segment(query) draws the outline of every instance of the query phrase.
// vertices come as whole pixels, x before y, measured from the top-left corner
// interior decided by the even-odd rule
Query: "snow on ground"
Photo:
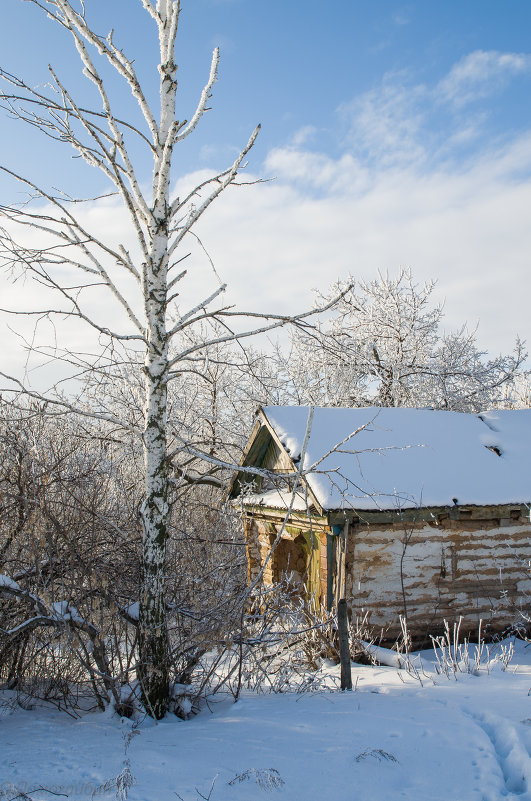
[[[312,694],[245,695],[235,704],[227,699],[218,699],[187,723],[171,715],[159,724],[145,718],[134,730],[132,722],[107,712],[89,714],[77,720],[51,708],[0,710],[0,799],[10,799],[41,787],[74,800],[127,798],[115,788],[101,789],[114,777],[132,772],[137,783],[128,790],[129,801],[198,801],[200,793],[214,801],[257,801],[269,798],[293,801],[368,801],[406,799],[417,801],[531,801],[531,646],[517,640],[513,660],[506,672],[494,661],[477,675],[459,672],[456,677],[435,674],[432,655],[422,653],[421,683],[406,672],[392,667],[353,666],[354,692],[344,694],[334,690]],[[337,685],[338,668],[324,668],[331,685]],[[42,790],[29,794],[37,801],[56,797]]]

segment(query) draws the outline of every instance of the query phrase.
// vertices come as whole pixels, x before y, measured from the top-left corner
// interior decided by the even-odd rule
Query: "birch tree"
[[[103,405],[85,406],[73,392],[49,395],[49,407],[58,413],[72,411],[128,428],[142,438],[144,457],[144,498],[140,510],[143,545],[142,584],[140,593],[138,674],[146,710],[157,719],[166,713],[169,685],[168,644],[164,589],[164,570],[168,529],[171,457],[178,452],[209,460],[209,454],[188,443],[183,432],[173,431],[171,449],[168,443],[167,397],[170,380],[179,381],[181,362],[202,351],[206,343],[196,340],[176,352],[170,350],[172,340],[200,320],[216,321],[217,329],[209,341],[215,345],[247,337],[292,321],[303,326],[309,316],[250,315],[223,305],[224,283],[184,309],[175,306],[191,260],[187,244],[198,221],[222,192],[235,182],[258,135],[258,125],[233,163],[217,174],[207,175],[197,186],[177,196],[175,191],[174,156],[177,147],[193,133],[206,111],[218,73],[219,51],[213,52],[209,73],[195,110],[184,119],[177,107],[177,70],[175,46],[180,14],[180,0],[138,0],[158,41],[159,60],[152,67],[158,81],[158,98],[153,102],[148,87],[153,75],[139,75],[135,61],[117,42],[119,34],[99,35],[89,21],[90,4],[78,0],[27,0],[53,24],[60,26],[73,42],[86,79],[99,99],[92,108],[72,91],[68,80],[50,66],[47,85],[35,88],[30,80],[1,69],[3,107],[15,118],[59,142],[102,174],[127,213],[133,237],[117,244],[104,238],[83,211],[97,199],[71,198],[3,165],[1,171],[27,189],[27,202],[0,208],[4,223],[0,236],[1,257],[13,276],[33,279],[45,293],[52,291],[59,300],[30,311],[37,320],[82,322],[96,337],[100,347],[93,352],[73,353],[56,342],[47,348],[34,337],[32,344],[43,356],[61,359],[76,377],[90,375],[103,385],[120,380],[125,371],[143,361],[143,411],[141,419],[124,419]],[[125,121],[116,110],[115,83],[117,78],[135,100],[138,116]],[[92,297],[106,291],[117,309],[104,321],[94,311]],[[5,390],[15,389],[30,396],[40,395],[19,377],[4,374]],[[139,166],[147,154],[152,164],[149,184]],[[106,81],[110,69],[115,78]]]

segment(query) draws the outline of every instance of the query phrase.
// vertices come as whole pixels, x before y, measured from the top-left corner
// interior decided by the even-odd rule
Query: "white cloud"
[[[484,143],[466,162],[456,156],[463,144],[480,141],[484,119],[479,115],[467,115],[457,126],[434,133],[430,118],[443,82],[432,88],[415,83],[405,74],[387,76],[382,85],[341,109],[350,129],[337,156],[309,149],[314,130],[303,128],[288,146],[270,151],[260,175],[274,175],[278,180],[243,188],[230,188],[212,207],[197,229],[223,281],[228,282],[227,302],[250,310],[292,313],[312,306],[312,288],[326,289],[333,281],[350,273],[369,279],[379,270],[393,272],[410,265],[417,280],[438,279],[438,297],[445,300],[447,327],[479,323],[479,342],[492,352],[509,350],[517,333],[531,342],[531,327],[528,308],[531,291],[531,131],[495,147]],[[196,304],[218,286],[218,280],[201,250],[193,245],[179,299],[181,310]],[[128,221],[109,200],[87,209],[87,218],[103,236],[130,244]],[[476,60],[457,65],[447,76],[447,91],[472,85]],[[23,357],[3,323],[3,364],[15,369]],[[4,306],[23,296],[36,306],[42,299],[22,286],[5,290]],[[496,67],[506,74],[525,69],[519,62],[490,60],[491,75]],[[104,318],[114,319],[112,304],[94,300],[94,310]],[[207,176],[204,171],[184,177],[179,189]],[[68,332],[76,347],[83,346],[83,336],[77,331]]]
[[[489,150],[464,169],[437,168],[424,172],[413,165],[367,170],[348,154],[333,158],[290,148],[271,152],[267,165],[277,164],[278,181],[228,190],[211,209],[198,230],[222,280],[229,284],[226,301],[250,310],[292,313],[311,307],[313,300],[312,288],[326,289],[333,281],[350,273],[357,277],[372,278],[379,269],[393,274],[402,266],[410,266],[418,282],[436,277],[438,299],[445,299],[447,328],[454,328],[467,321],[472,328],[479,322],[479,342],[492,352],[510,350],[517,333],[531,342],[531,328],[528,309],[531,290],[531,227],[528,222],[531,205],[531,179],[525,176],[531,167],[531,133],[501,150]],[[198,302],[219,285],[204,254],[196,247],[187,261],[188,276],[182,283],[179,303],[182,310]],[[127,220],[108,202],[92,210],[91,219],[102,235],[129,243]],[[26,286],[19,285],[4,291],[2,305],[30,302],[35,309],[44,299]],[[24,357],[3,322],[3,368],[19,369]],[[92,300],[92,309],[103,319],[117,321],[112,301],[100,294]],[[69,328],[65,333],[76,348],[89,347],[85,332]],[[45,323],[40,331],[51,335],[52,329]],[[202,174],[185,178],[190,183]]]
[[[407,73],[388,73],[380,86],[341,106],[339,112],[348,122],[349,132],[347,137],[349,146],[370,162],[378,161],[381,165],[387,167],[401,163],[420,161],[425,158],[425,149],[421,134],[424,124],[428,91],[424,85],[411,85]]]
[[[492,107],[478,102],[471,106],[471,101],[481,101],[519,75],[531,75],[531,55],[493,51],[474,51],[456,63],[440,81],[431,84],[416,82],[409,71],[388,72],[378,85],[350,101],[342,104],[338,110],[347,130],[344,143],[345,149],[365,164],[389,168],[415,164],[419,166],[451,158],[488,136]]]
[[[439,83],[436,88],[436,94],[443,100],[452,103],[456,106],[463,106],[470,102],[487,96],[510,78],[520,74],[531,73],[531,55],[478,50],[462,58]]]
[[[398,12],[393,15],[392,19],[395,25],[400,26],[408,25],[410,21],[408,16],[402,12]]]
[[[317,127],[313,125],[305,125],[296,131],[293,137],[291,142],[294,147],[299,147],[313,140],[316,135],[318,131]]]
[[[350,272],[359,277],[373,277],[378,269],[396,272],[401,266],[410,265],[417,280],[438,279],[438,296],[446,301],[446,323],[452,329],[467,321],[472,328],[479,322],[479,341],[491,351],[510,350],[517,333],[531,341],[528,302],[531,285],[531,229],[528,218],[531,205],[531,181],[517,166],[531,166],[531,134],[502,150],[491,150],[464,169],[437,168],[424,173],[412,165],[370,171],[370,179],[359,185],[359,164],[343,156],[337,159],[290,149],[275,152],[269,158],[284,167],[279,181],[229,194],[201,227],[223,279],[229,281],[229,296],[240,305],[291,312],[311,304],[311,288],[323,288]],[[308,193],[319,175],[319,195]],[[305,174],[309,178],[307,187],[302,184]]]
[[[336,160],[325,154],[307,151],[294,147],[276,148],[270,151],[265,161],[265,168],[267,173],[280,179],[327,192],[354,189],[358,191],[367,186],[369,178],[367,170],[349,153],[344,154]]]

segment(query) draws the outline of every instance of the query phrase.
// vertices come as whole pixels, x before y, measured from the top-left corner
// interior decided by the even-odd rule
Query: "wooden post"
[[[338,626],[340,653],[341,673],[341,690],[352,690],[351,664],[350,655],[348,626],[347,603],[344,598],[338,601]]]

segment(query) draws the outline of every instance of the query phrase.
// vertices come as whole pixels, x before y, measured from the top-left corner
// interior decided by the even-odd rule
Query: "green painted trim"
[[[320,539],[311,531],[301,531],[305,541],[309,562],[307,583],[308,597],[315,599],[316,607],[319,607],[321,600],[320,565]]]
[[[333,583],[335,568],[335,561],[334,557],[335,553],[335,544],[334,540],[335,538],[333,534],[327,533],[327,545],[326,549],[327,555],[327,611],[331,611],[333,604]]]
[[[244,513],[251,518],[268,520],[272,519],[283,522],[285,515],[285,509],[270,507],[261,507],[249,505],[243,505]],[[321,528],[328,528],[328,518],[318,515],[309,515],[305,513],[300,513],[292,512],[289,518],[291,522],[305,527],[318,526]]]
[[[286,525],[285,527],[285,531],[290,534],[295,536],[295,537],[301,534],[302,533],[299,527],[297,527],[290,525]]]

